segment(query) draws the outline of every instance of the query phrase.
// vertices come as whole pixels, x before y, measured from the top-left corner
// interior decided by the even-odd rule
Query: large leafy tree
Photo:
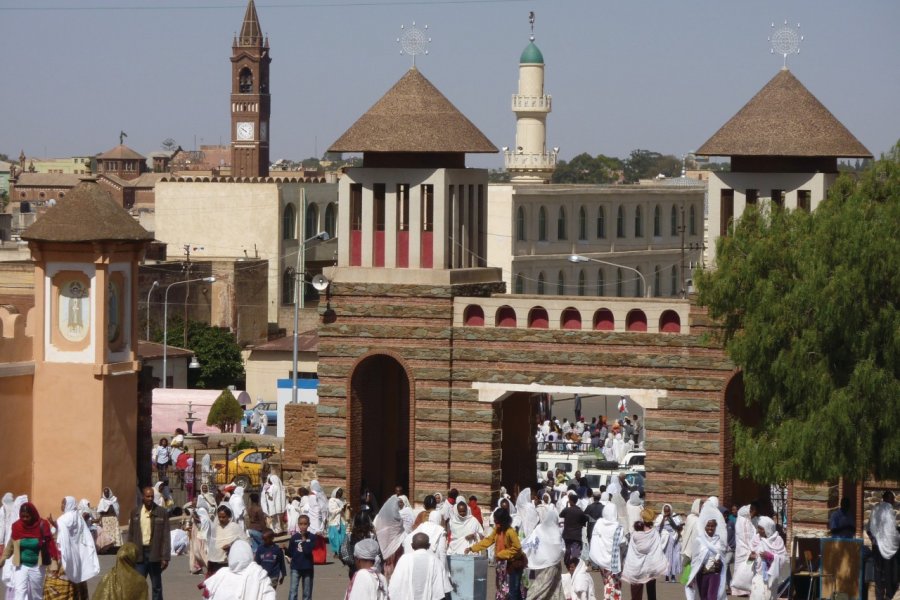
[[[624,161],[624,178],[626,183],[635,183],[642,179],[651,179],[661,175],[668,177],[676,177],[681,173],[682,161],[673,155],[663,155],[659,152],[637,149],[631,152],[629,158]]]
[[[611,183],[617,181],[622,164],[618,158],[601,155],[594,157],[587,153],[583,153],[574,157],[569,161],[560,160],[552,176],[552,183],[587,184],[598,184]]]
[[[208,389],[221,389],[230,385],[240,385],[245,377],[240,347],[237,343],[234,334],[225,328],[214,327],[197,321],[188,321],[187,348],[193,351],[200,364],[200,369],[189,371],[189,387]],[[169,319],[168,338],[170,345],[177,346],[181,344],[184,336],[183,321],[179,315]],[[154,341],[163,342],[162,330],[154,330]]]
[[[759,409],[762,418],[755,428],[735,423],[735,459],[744,474],[761,481],[803,480],[816,483],[844,477],[859,481],[868,476],[894,480],[900,479],[900,320],[900,143],[890,155],[875,163],[857,179],[841,175],[827,197],[812,215],[802,211],[744,212],[730,236],[719,238],[716,269],[698,276],[699,299],[722,324],[728,354],[743,371],[746,403]]]

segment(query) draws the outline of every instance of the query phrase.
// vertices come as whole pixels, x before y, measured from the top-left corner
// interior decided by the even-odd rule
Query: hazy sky
[[[564,160],[582,152],[624,156],[637,147],[681,155],[698,147],[779,71],[782,59],[769,53],[770,22],[799,21],[805,40],[800,54],[789,58],[789,69],[877,156],[900,139],[900,4],[897,0],[683,0],[419,0],[261,0],[257,3],[261,25],[271,40],[271,158],[302,158],[321,153],[410,68],[410,58],[399,54],[400,25],[429,25],[429,55],[418,58],[418,68],[499,147],[514,144],[515,125],[509,98],[516,91],[518,58],[529,38],[528,11],[536,11],[536,41],[546,60],[545,90],[553,96],[553,110],[548,119],[548,146],[559,146]],[[128,132],[127,144],[145,155],[160,148],[162,140],[173,137],[184,149],[202,143],[229,142],[230,47],[247,4],[242,0],[0,0],[0,53],[5,58],[0,153],[57,156],[98,153],[117,145],[119,130]],[[469,157],[470,166],[502,167],[499,155]]]

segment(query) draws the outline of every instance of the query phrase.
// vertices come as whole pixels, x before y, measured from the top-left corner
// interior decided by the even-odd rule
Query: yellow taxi
[[[277,452],[274,448],[268,448],[252,448],[241,450],[230,458],[227,463],[221,462],[215,464],[215,480],[217,485],[223,485],[233,482],[237,485],[246,488],[259,486],[261,482],[262,463]]]

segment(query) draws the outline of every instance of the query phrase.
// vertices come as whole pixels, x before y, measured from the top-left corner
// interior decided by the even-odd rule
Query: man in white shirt
[[[428,536],[423,533],[418,533],[413,536],[412,545],[413,553],[403,555],[398,562],[391,579],[389,591],[392,600],[443,600],[452,589],[447,578],[443,567],[438,560],[429,550],[430,542]]]

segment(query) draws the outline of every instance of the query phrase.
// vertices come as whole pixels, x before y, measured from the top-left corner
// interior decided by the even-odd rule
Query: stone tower
[[[234,40],[232,51],[231,133],[232,137],[232,175],[236,177],[267,177],[269,168],[269,129],[270,107],[269,72],[270,59],[268,39],[263,36],[259,22],[254,0],[249,0],[240,33]]]
[[[535,44],[533,33],[520,58],[518,92],[512,96],[512,109],[517,118],[516,131],[516,145],[512,148],[504,148],[505,167],[510,174],[512,182],[548,183],[556,166],[558,148],[548,151],[546,145],[546,118],[551,109],[551,96],[544,92],[544,60],[541,52]]]

